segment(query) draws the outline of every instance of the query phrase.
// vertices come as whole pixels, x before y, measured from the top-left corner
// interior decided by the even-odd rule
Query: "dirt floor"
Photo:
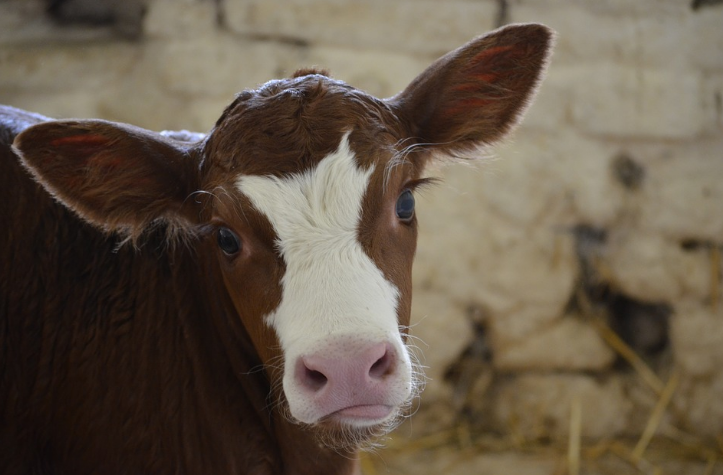
[[[634,438],[596,441],[571,438],[565,441],[520,440],[510,436],[476,434],[465,426],[464,422],[426,432],[424,428],[435,424],[425,424],[425,414],[419,414],[401,426],[384,441],[384,446],[364,453],[362,457],[363,474],[368,475],[469,475],[635,475],[639,474],[662,475],[723,475],[723,440],[702,441],[682,433],[672,433],[654,436],[648,441]]]

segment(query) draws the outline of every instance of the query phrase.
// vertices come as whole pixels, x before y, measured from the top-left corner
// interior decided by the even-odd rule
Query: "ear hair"
[[[440,58],[415,79],[403,92],[387,100],[400,117],[413,144],[449,156],[467,153],[478,148],[498,141],[510,132],[519,121],[533,98],[546,70],[555,34],[547,27],[537,24],[518,24],[506,26],[478,38]]]
[[[199,176],[195,144],[185,144],[137,127],[98,120],[49,121],[29,127],[15,138],[13,147],[24,165],[41,185],[60,202],[77,213],[82,218],[106,231],[120,231],[135,241],[150,224],[161,220],[170,223],[169,228],[177,230],[186,227],[197,219],[186,201],[189,194],[198,189]]]

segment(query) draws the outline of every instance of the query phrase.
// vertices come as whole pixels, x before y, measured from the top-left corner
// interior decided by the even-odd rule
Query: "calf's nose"
[[[307,395],[322,402],[327,398],[332,406],[377,404],[385,392],[388,380],[396,365],[396,357],[395,352],[390,344],[383,342],[364,345],[356,349],[353,345],[338,351],[311,354],[300,357],[297,363],[295,376],[297,383]]]

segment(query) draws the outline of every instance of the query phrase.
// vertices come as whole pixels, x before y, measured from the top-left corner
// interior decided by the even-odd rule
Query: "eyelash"
[[[442,180],[440,178],[430,177],[409,181],[403,188],[413,191],[420,190],[439,184]]]

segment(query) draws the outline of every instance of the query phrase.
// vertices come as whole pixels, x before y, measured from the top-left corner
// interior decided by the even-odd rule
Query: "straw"
[[[679,382],[679,374],[675,371],[669,379],[654,408],[643,432],[632,454],[633,460],[637,461],[641,459],[650,441],[655,434],[660,424],[665,411],[670,402]]]
[[[711,308],[715,311],[717,310],[719,299],[720,277],[721,254],[720,249],[716,246],[711,246],[711,268],[710,291],[710,300]]]
[[[580,469],[581,432],[582,421],[581,404],[578,394],[572,399],[571,408],[568,453],[568,471],[569,475],[579,475]]]

